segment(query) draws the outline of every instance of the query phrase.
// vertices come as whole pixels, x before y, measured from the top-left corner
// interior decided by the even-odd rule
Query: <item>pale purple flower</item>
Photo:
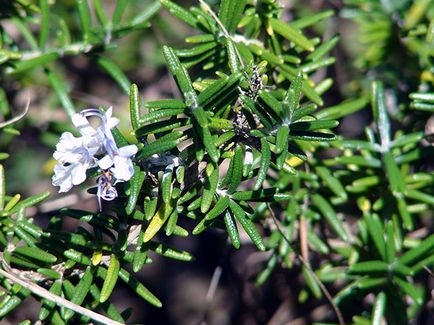
[[[99,109],[93,108],[86,109],[77,114],[74,114],[72,118],[73,123],[82,136],[77,138],[68,132],[63,133],[57,146],[53,156],[58,162],[54,169],[53,185],[60,186],[59,192],[65,192],[71,189],[72,185],[77,185],[83,182],[86,178],[86,171],[90,168],[97,166],[102,170],[102,174],[97,178],[98,190],[97,197],[106,200],[112,200],[117,197],[117,192],[113,184],[120,182],[128,181],[134,173],[133,164],[131,158],[137,151],[136,145],[130,145],[118,148],[111,131],[120,121],[116,118],[112,117],[112,109],[111,107],[105,112],[101,112]],[[100,124],[94,128],[89,122],[88,117],[96,117],[100,119]]]
[[[54,168],[54,174],[52,180],[53,185],[60,186],[59,192],[66,192],[70,190],[73,185],[78,185],[85,181],[87,168],[88,169],[95,166],[97,161],[94,158],[95,153],[98,151],[98,147],[89,146],[90,140],[84,137],[75,138],[70,132],[64,132],[61,137],[59,142],[56,146],[56,150],[52,156],[59,162]]]
[[[99,210],[102,211],[101,198],[105,200],[106,201],[111,201],[113,200],[118,196],[116,188],[112,185],[112,178],[110,173],[108,172],[104,172],[98,177],[97,182],[97,193]]]
[[[101,159],[98,162],[99,167],[104,170],[110,170],[113,174],[114,178],[118,181],[127,181],[131,178],[134,173],[134,170],[131,158],[137,151],[137,147],[134,145],[128,145],[128,146],[117,148],[109,153]]]

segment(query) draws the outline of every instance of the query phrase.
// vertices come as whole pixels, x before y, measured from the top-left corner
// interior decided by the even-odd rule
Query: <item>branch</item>
[[[345,325],[344,319],[341,312],[339,308],[333,300],[331,295],[325,286],[318,277],[312,269],[309,263],[305,260],[303,256],[294,251],[296,258],[305,266],[308,271],[312,276],[319,286],[335,312],[338,319],[339,325]],[[284,240],[291,246],[291,243],[286,236],[279,221],[276,217],[272,209],[270,204],[268,203],[268,207],[272,218],[279,232]]]
[[[0,123],[0,128],[2,128],[12,124],[18,121],[24,117],[27,113],[29,108],[30,102],[30,97],[27,101],[27,103],[23,111],[24,112],[22,112],[16,116],[12,118],[11,119]]]
[[[209,5],[202,0],[198,0],[198,1],[201,5],[214,19],[221,29],[224,35],[228,38],[235,42],[233,37],[231,37],[231,36],[223,24],[218,17],[210,7]],[[235,51],[242,68],[244,68],[244,62],[236,46],[234,46]]]
[[[36,284],[29,281],[21,278],[16,274],[13,271],[3,258],[3,256],[0,252],[0,260],[3,266],[7,271],[1,268],[0,269],[0,275],[5,277],[9,280],[20,285],[24,288],[32,292],[33,294],[48,300],[53,301],[56,305],[68,308],[75,312],[88,317],[94,320],[103,324],[112,325],[122,325],[122,323],[113,320],[107,317],[87,309],[71,302],[63,298],[52,293]]]

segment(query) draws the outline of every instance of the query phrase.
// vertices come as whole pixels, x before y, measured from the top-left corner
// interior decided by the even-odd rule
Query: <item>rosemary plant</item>
[[[39,140],[52,150],[52,183],[62,194],[80,186],[94,196],[98,207],[85,210],[81,205],[57,207],[49,211],[46,225],[37,219],[48,210],[34,208],[51,202],[48,191],[24,198],[9,191],[5,169],[0,164],[0,286],[0,318],[16,313],[22,302],[32,295],[38,301],[39,313],[33,317],[48,324],[127,323],[132,310],[119,310],[114,295],[121,281],[153,308],[165,308],[165,304],[137,276],[147,271],[155,254],[183,262],[194,261],[193,254],[172,246],[170,238],[202,236],[204,232],[217,232],[224,235],[234,250],[253,244],[263,257],[255,284],[261,287],[277,273],[299,274],[296,303],[311,306],[326,303],[328,312],[319,320],[343,324],[404,324],[429,321],[430,280],[434,259],[433,210],[434,203],[433,134],[434,91],[433,87],[434,7],[430,1],[345,0],[343,7],[307,13],[305,6],[287,7],[277,0],[197,1],[188,9],[179,1],[116,1],[112,8],[100,0],[67,2],[15,0],[1,5],[0,24],[0,70],[3,85],[0,89],[1,143],[0,159],[12,159],[14,141],[28,128],[38,125],[37,117],[27,123],[32,100],[21,113],[12,109],[17,90],[36,85],[43,87],[53,107],[60,106],[68,122],[55,121],[60,109],[54,111]],[[188,34],[184,42],[166,42],[159,47],[173,85],[168,99],[150,100],[142,95],[143,90],[120,57],[121,44],[145,40],[145,34],[168,34],[166,23],[184,27]],[[342,102],[328,100],[338,87],[329,67],[333,66],[341,37],[326,28],[340,15],[358,25],[364,51],[358,54],[353,68],[355,88]],[[72,92],[73,81],[68,74],[70,61],[85,60],[118,85],[128,106],[129,119],[119,107],[97,103],[90,108]],[[365,125],[365,136],[350,138],[338,127],[341,120],[356,114],[372,115],[372,123]],[[75,220],[73,231],[68,230],[67,220]],[[400,63],[404,57],[412,62],[404,66]]]

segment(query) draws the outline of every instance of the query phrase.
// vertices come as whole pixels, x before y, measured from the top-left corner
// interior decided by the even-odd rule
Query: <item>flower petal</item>
[[[71,175],[72,179],[72,183],[73,185],[77,185],[83,183],[86,179],[86,172],[88,168],[88,165],[86,164],[76,164],[72,170]]]
[[[112,112],[113,108],[111,107],[109,107],[105,113],[103,120],[104,121],[106,130],[108,131],[112,129],[118,125],[119,121],[119,119],[112,117]]]
[[[63,192],[67,192],[71,189],[73,185],[72,183],[72,179],[70,176],[70,172],[71,166],[66,166],[66,167],[59,164],[56,164],[54,168],[54,174],[52,178],[52,184],[55,186],[60,186],[59,193]]]
[[[106,170],[107,170],[113,166],[113,160],[108,154],[98,161],[98,165],[101,169]]]
[[[91,126],[87,118],[84,116],[80,114],[74,114],[72,117],[72,121],[75,126],[83,136],[93,136],[96,134],[96,130]]]
[[[114,166],[111,170],[116,180],[121,181],[127,181],[131,178],[134,173],[134,170],[133,165],[131,159],[123,157],[116,155],[113,160],[114,164]]]
[[[136,154],[138,150],[138,149],[136,145],[127,145],[129,146],[125,146],[118,149],[119,155],[123,157],[128,158]]]

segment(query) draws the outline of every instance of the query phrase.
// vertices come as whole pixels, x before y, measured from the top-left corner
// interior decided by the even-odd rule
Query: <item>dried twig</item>
[[[221,29],[226,38],[227,38],[235,42],[233,38],[229,33],[223,24],[218,17],[210,7],[209,5],[202,0],[198,0],[198,1],[201,5],[214,19]],[[241,66],[243,69],[245,66],[243,60],[236,46],[234,46],[235,51]]]
[[[48,300],[53,301],[56,305],[68,308],[77,313],[88,317],[94,320],[103,324],[112,325],[122,325],[122,323],[113,320],[107,317],[87,309],[71,302],[61,297],[54,294],[34,283],[22,278],[17,274],[13,271],[3,258],[2,254],[0,254],[0,258],[2,265],[4,269],[0,268],[0,275],[3,276],[9,280],[20,285],[24,288],[29,290],[34,294]]]
[[[24,109],[21,113],[14,117],[9,120],[5,121],[0,123],[0,128],[2,128],[12,124],[18,121],[24,117],[27,113],[29,108],[30,102],[30,97],[27,101],[26,105]]]
[[[294,251],[296,258],[305,266],[307,270],[311,275],[322,291],[335,312],[338,319],[339,325],[345,325],[344,319],[340,310],[338,306],[337,306],[328,290],[315,273],[310,266],[309,262],[305,260],[303,256]],[[292,245],[290,241],[286,236],[284,231],[279,221],[276,217],[272,209],[270,204],[268,202],[268,207],[272,218],[279,232],[284,240],[290,245]]]

